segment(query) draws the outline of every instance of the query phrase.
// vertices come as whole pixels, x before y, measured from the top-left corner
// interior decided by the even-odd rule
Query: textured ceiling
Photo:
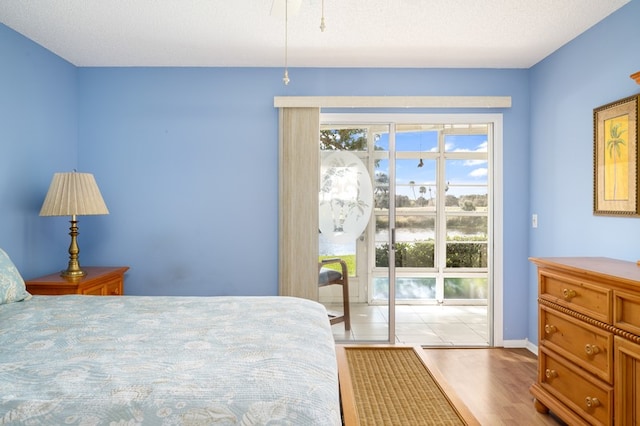
[[[292,67],[424,67],[529,68],[631,0],[288,0],[288,64]],[[78,66],[282,66],[284,62],[285,28],[284,0],[0,0],[0,22],[29,38]],[[319,29],[323,5],[326,27],[323,33]]]

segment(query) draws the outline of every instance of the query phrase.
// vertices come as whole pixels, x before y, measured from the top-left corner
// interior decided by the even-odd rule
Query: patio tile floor
[[[401,344],[452,347],[456,346],[473,347],[488,347],[488,333],[487,306],[409,305],[396,305],[396,325],[395,342]],[[357,341],[386,343],[388,334],[388,317],[387,306],[372,306],[365,304],[351,304],[351,328],[350,332],[345,332],[344,323],[334,324],[332,328],[334,337],[337,342],[353,342]],[[329,312],[341,313],[342,308],[341,304],[325,304]]]

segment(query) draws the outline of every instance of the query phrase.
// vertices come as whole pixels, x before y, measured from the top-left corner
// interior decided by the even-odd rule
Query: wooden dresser
[[[563,258],[530,258],[538,268],[538,296],[539,318],[538,344],[539,352],[537,381],[530,387],[537,411],[545,413],[550,410],[569,425],[640,425],[640,267],[635,263],[606,258],[567,257]]]
[[[61,276],[59,272],[26,281],[25,282],[27,290],[30,294],[46,295],[82,294],[87,295],[122,295],[124,287],[124,274],[130,267],[84,267],[82,268],[87,274],[83,277],[70,279]]]

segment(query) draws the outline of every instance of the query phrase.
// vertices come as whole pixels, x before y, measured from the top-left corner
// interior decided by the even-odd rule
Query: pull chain
[[[288,0],[285,0],[285,67],[283,81],[285,85],[288,85],[290,81],[288,74]]]

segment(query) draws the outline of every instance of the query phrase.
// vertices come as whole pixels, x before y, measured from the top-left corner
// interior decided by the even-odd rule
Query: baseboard
[[[527,339],[520,340],[503,340],[503,347],[508,348],[524,348],[528,350],[536,355],[538,354],[538,346],[533,343]]]

